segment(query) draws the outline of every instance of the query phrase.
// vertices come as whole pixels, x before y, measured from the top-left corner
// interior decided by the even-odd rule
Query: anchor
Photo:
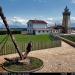
[[[9,28],[9,26],[7,22],[6,17],[5,18],[4,14],[2,10],[2,7],[0,5],[0,16],[3,21],[4,24],[7,30],[8,37],[9,35],[15,47],[15,50],[16,48],[18,55],[19,53],[20,59],[21,60],[23,60],[24,59],[22,53],[20,51],[18,46],[17,46],[15,38],[12,34]],[[5,60],[10,61],[18,61],[15,59],[11,59],[5,58]],[[19,59],[18,58],[18,60],[19,60]]]

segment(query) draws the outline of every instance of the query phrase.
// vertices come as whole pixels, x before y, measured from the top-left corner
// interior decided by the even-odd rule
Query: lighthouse
[[[70,15],[71,13],[67,7],[66,5],[66,8],[64,10],[63,15],[62,28],[62,33],[66,34],[69,33],[70,29]]]

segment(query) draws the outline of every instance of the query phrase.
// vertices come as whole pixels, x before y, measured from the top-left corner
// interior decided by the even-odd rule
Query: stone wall
[[[75,43],[71,41],[60,36],[56,36],[58,37],[65,42],[74,47],[75,47]]]

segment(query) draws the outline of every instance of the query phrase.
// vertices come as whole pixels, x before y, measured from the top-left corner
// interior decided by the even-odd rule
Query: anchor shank
[[[8,33],[9,34],[14,45],[21,59],[22,59],[22,54],[19,50],[14,38],[13,37],[8,25],[8,24],[5,17],[4,16],[3,11],[2,13],[2,8],[0,6],[0,14],[2,21],[3,19],[3,23],[4,23]]]

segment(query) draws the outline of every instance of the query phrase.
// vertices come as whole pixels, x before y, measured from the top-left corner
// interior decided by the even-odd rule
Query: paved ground
[[[29,56],[31,56],[39,58],[42,60],[43,60],[44,64],[44,67],[38,71],[36,72],[75,72],[75,48],[62,41],[62,47],[50,48],[51,49],[39,50],[30,52]],[[9,57],[10,58],[15,56],[19,56],[16,54],[11,54],[13,55],[0,56],[0,63],[4,62],[4,57]],[[2,72],[2,67],[1,70]]]

